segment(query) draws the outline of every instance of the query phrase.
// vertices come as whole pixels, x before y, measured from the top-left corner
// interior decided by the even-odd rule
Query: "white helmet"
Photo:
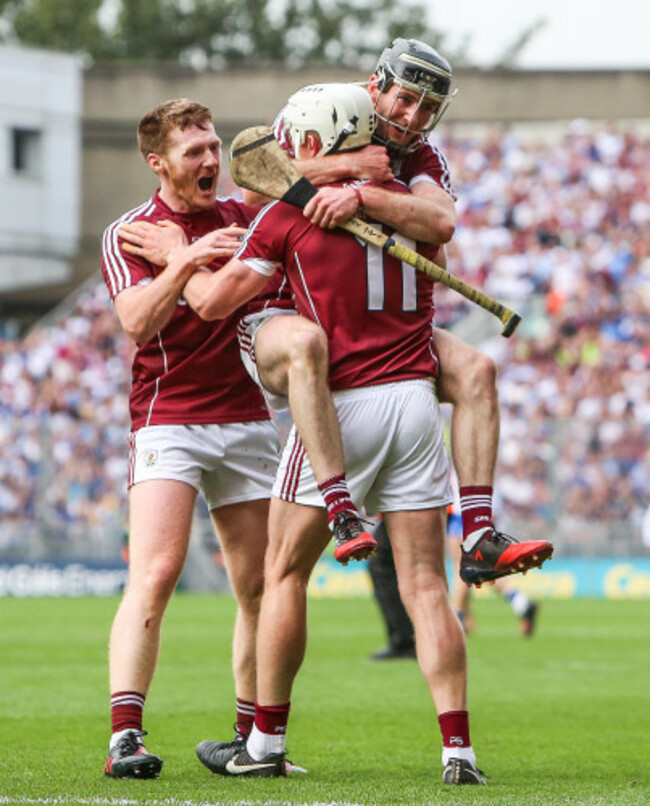
[[[284,129],[291,142],[293,152],[296,156],[307,133],[313,130],[319,134],[322,145],[316,156],[355,149],[370,144],[375,127],[375,115],[373,103],[367,90],[361,86],[349,83],[312,84],[299,90],[290,97],[283,112]]]

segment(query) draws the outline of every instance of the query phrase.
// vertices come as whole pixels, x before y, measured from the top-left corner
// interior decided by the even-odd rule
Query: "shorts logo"
[[[151,467],[155,466],[158,460],[158,450],[150,450],[145,453],[143,457],[144,466]]]

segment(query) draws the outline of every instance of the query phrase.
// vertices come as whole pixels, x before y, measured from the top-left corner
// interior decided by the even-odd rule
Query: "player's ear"
[[[373,73],[370,77],[366,86],[367,91],[370,95],[373,102],[376,102],[377,97],[379,94],[379,79],[377,75]]]
[[[321,139],[318,133],[314,131],[307,133],[305,137],[305,144],[309,150],[310,157],[315,157],[321,149],[322,144]]]
[[[162,174],[163,168],[163,161],[160,155],[152,152],[147,154],[146,161],[150,168],[158,175]]]

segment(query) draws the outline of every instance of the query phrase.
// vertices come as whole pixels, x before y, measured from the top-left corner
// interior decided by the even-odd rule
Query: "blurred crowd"
[[[525,524],[528,536],[544,533],[572,548],[588,542],[596,531],[641,546],[641,525],[650,501],[650,201],[650,137],[637,133],[575,121],[550,142],[492,129],[470,137],[446,128],[437,139],[450,162],[460,220],[449,253],[449,269],[519,312],[525,319],[511,340],[480,329],[491,317],[444,288],[437,292],[437,323],[450,327],[478,317],[478,343],[498,362],[502,428],[497,494],[502,517]],[[97,532],[123,529],[126,515],[126,447],[131,346],[121,333],[102,281],[84,288],[67,310],[18,341],[0,339],[0,515],[4,523],[32,521],[54,534],[72,524],[91,525]]]
[[[596,531],[622,539],[640,535],[642,519],[650,501],[650,166],[650,137],[611,126],[599,128],[579,119],[568,126],[564,135],[549,143],[488,131],[482,140],[447,137],[441,144],[450,161],[458,200],[459,226],[449,250],[449,269],[526,316],[514,338],[493,337],[481,346],[498,361],[502,422],[498,485],[504,513],[539,525],[541,531],[561,525],[560,533],[586,545]],[[468,309],[446,292],[440,315],[451,324]]]
[[[99,539],[108,530],[121,536],[125,525],[126,445],[128,414],[130,343],[122,334],[103,283],[97,281],[82,291],[71,306],[49,323],[37,327],[22,341],[0,340],[0,516],[4,525],[0,537],[0,549],[9,547],[5,544],[21,539],[24,530],[9,528],[31,522],[53,539],[64,539],[72,526],[86,530],[86,537]]]

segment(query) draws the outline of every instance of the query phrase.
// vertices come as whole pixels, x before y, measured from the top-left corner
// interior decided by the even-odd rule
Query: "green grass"
[[[165,625],[160,665],[147,705],[148,746],[166,760],[162,776],[156,781],[113,781],[102,776],[108,733],[106,644],[116,603],[114,599],[0,600],[0,804],[20,803],[171,804],[247,803],[462,804],[650,804],[649,680],[650,670],[650,601],[543,601],[538,632],[531,640],[519,637],[517,620],[503,602],[493,599],[475,601],[477,632],[469,637],[471,728],[479,763],[489,777],[489,787],[444,788],[440,781],[440,734],[430,700],[414,661],[370,663],[366,655],[382,646],[385,638],[372,600],[319,600],[310,602],[310,642],[307,659],[295,686],[288,742],[293,760],[309,769],[309,775],[280,780],[230,780],[212,776],[195,760],[194,747],[202,738],[230,738],[233,719],[233,689],[229,663],[233,602],[228,597],[176,595]]]

